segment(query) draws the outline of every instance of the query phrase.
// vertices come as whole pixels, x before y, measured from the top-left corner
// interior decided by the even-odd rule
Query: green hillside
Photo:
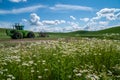
[[[0,39],[9,38],[10,38],[10,37],[6,35],[6,29],[4,28],[0,28]]]
[[[102,38],[115,39],[120,39],[120,26],[116,26],[118,27],[114,27],[102,30],[96,31],[78,31],[66,33],[49,33],[51,37],[55,37],[53,38],[60,37],[85,37],[94,38],[92,37],[98,38]]]
[[[120,26],[115,27],[110,28],[103,30],[97,32],[99,33],[120,33]]]
[[[112,33],[120,33],[120,26],[116,26],[118,27],[114,27],[102,30],[96,31],[79,31],[71,32],[69,33],[78,34],[99,34]]]
[[[50,38],[60,38],[65,37],[63,38],[68,37],[90,37],[88,38],[93,37],[101,38],[106,37],[112,39],[112,38],[115,39],[120,39],[119,36],[120,38],[120,26],[116,26],[118,27],[114,27],[102,30],[96,31],[78,31],[66,33],[49,33],[51,32],[48,33]],[[0,28],[0,39],[9,38],[10,38],[10,37],[6,35],[6,29],[2,28]]]
[[[102,30],[96,31],[79,31],[71,32],[68,34],[73,34],[71,35],[78,37],[76,36],[87,37],[93,37],[104,38],[104,37],[112,39],[120,39],[120,26],[116,26],[118,27],[114,27]]]

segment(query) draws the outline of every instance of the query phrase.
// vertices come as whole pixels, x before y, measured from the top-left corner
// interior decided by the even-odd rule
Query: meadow
[[[5,42],[0,43],[0,80],[120,80],[120,41],[118,40],[101,39],[95,38],[78,38],[80,39],[72,38],[60,38],[57,40],[42,40],[34,42],[15,42],[11,43]]]

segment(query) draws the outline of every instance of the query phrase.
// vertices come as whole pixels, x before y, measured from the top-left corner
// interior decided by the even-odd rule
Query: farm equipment
[[[24,26],[19,24],[20,23],[16,23],[13,27],[13,29],[10,29],[6,30],[6,34],[12,38],[12,39],[16,39],[29,38],[34,38],[35,36],[34,32],[30,31],[28,31],[24,30]]]
[[[47,33],[43,32],[39,32],[38,35],[39,33],[39,37],[49,37],[49,35]]]

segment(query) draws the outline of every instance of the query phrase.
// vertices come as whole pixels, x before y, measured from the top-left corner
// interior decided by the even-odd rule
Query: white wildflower
[[[43,78],[41,77],[43,76],[38,76],[39,79]]]
[[[12,75],[12,79],[15,79],[14,75],[13,77]]]
[[[39,73],[38,69],[37,72],[38,73]]]
[[[35,70],[31,70],[31,73],[35,72],[33,71]]]
[[[42,63],[45,63],[47,61],[43,60]]]
[[[42,62],[43,66],[46,62],[44,59]]]
[[[1,76],[3,73],[1,70],[0,72]]]
[[[97,75],[93,74],[89,74],[85,77],[88,79],[95,80],[99,80],[99,77]]]
[[[7,80],[13,80],[11,78],[7,78]]]
[[[60,62],[60,60],[57,61]]]
[[[28,66],[30,65],[24,62],[21,64],[24,66]]]
[[[81,77],[83,75],[80,73],[75,74],[76,76]]]
[[[44,69],[45,72],[49,70],[48,69]]]
[[[73,72],[78,72],[78,70],[76,69],[74,69]]]
[[[11,75],[6,75],[9,77],[13,77],[13,75],[9,74]]]
[[[72,78],[72,76],[70,75],[68,75],[68,78]]]
[[[29,64],[33,64],[34,62],[33,61],[29,61]]]

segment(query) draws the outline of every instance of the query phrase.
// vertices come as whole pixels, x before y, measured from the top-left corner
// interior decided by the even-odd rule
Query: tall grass
[[[11,43],[0,43],[0,79],[3,80],[119,80],[120,78],[120,41],[116,40],[108,40],[92,39],[84,38],[80,40],[73,39],[65,40],[67,39],[62,39],[55,41],[48,41],[50,40],[44,41],[35,42]]]

